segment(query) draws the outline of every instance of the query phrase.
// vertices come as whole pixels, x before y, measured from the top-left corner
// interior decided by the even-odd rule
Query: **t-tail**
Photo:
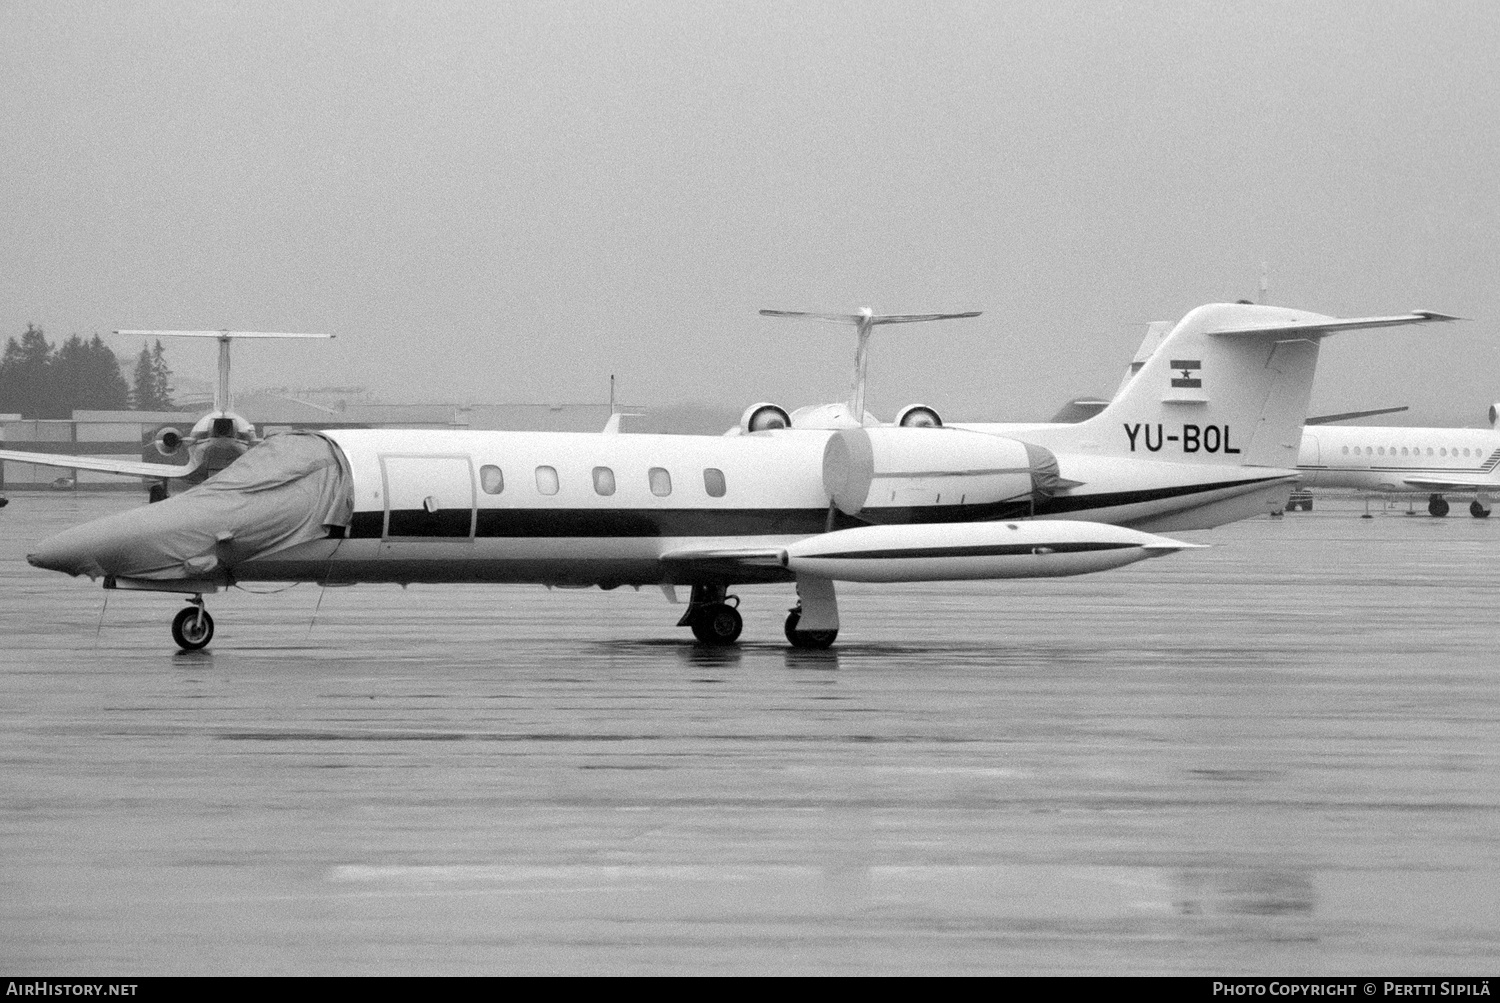
[[[1144,359],[1138,358],[1114,399],[1099,414],[1075,425],[1038,426],[1035,439],[1055,451],[1183,462],[1295,469],[1322,338],[1336,333],[1461,319],[1428,311],[1389,316],[1341,319],[1281,307],[1238,303],[1202,305],[1185,315]]]

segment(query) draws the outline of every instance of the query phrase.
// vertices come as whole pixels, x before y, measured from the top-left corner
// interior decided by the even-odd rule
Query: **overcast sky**
[[[877,330],[869,407],[882,418],[917,400],[952,418],[1044,418],[1069,396],[1112,391],[1150,320],[1175,319],[1199,303],[1256,296],[1262,262],[1269,264],[1270,302],[1343,316],[1433,308],[1474,319],[1453,328],[1343,335],[1325,344],[1313,411],[1410,403],[1416,416],[1473,424],[1500,394],[1500,4],[1483,2],[1087,3],[664,2],[410,3],[0,2],[0,337],[39,323],[53,337],[141,327],[332,331],[333,344],[245,344],[236,356],[236,386],[362,384],[386,399],[491,402],[606,399],[611,372],[629,402],[817,403],[846,395],[853,344],[842,329],[759,318],[757,309],[985,310],[981,319]],[[212,345],[170,345],[178,372],[210,377]]]

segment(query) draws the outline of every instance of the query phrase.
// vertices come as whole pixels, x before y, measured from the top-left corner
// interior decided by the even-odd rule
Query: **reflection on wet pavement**
[[[1348,507],[1250,522],[1200,535],[1212,548],[1084,579],[844,589],[841,643],[829,652],[792,651],[780,637],[788,590],[744,589],[745,644],[704,650],[671,626],[679,613],[653,591],[563,592],[507,587],[362,587],[209,597],[219,634],[205,653],[174,653],[167,632],[173,597],[112,594],[25,566],[26,542],[134,499],[16,495],[0,518],[0,630],[0,965],[29,973],[914,973],[1489,974],[1500,951],[1500,692],[1492,666],[1495,526],[1478,520],[1358,519]]]

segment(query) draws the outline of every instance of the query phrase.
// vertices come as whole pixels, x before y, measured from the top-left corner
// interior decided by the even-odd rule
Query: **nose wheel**
[[[213,620],[204,607],[200,596],[176,615],[172,623],[172,637],[181,649],[188,651],[200,650],[208,645],[213,636],[214,630]]]

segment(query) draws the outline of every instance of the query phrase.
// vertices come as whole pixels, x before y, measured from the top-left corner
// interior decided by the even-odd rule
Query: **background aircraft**
[[[1322,425],[1304,431],[1298,461],[1305,487],[1354,489],[1389,496],[1427,496],[1429,513],[1435,517],[1446,516],[1451,508],[1444,494],[1473,495],[1468,511],[1476,518],[1487,518],[1493,510],[1491,496],[1500,491],[1500,431],[1495,428],[1500,409],[1500,402],[1488,408],[1489,429]]]
[[[736,436],[350,429],[273,437],[216,477],[172,499],[90,522],[43,541],[27,558],[36,567],[104,579],[105,587],[185,593],[194,597],[173,623],[174,639],[184,648],[203,647],[214,632],[201,595],[248,581],[537,583],[562,587],[689,586],[693,594],[680,622],[706,644],[736,641],[742,625],[732,585],[795,581],[799,600],[784,629],[794,647],[827,647],[838,633],[835,581],[887,582],[1075,575],[1188,547],[1155,533],[1213,526],[1285,506],[1321,338],[1338,332],[1453,319],[1430,313],[1342,320],[1278,308],[1217,303],[1189,312],[1104,412],[1080,424],[865,426],[837,428],[753,427],[754,409]]]
[[[230,386],[230,342],[236,339],[332,339],[332,334],[271,332],[152,330],[115,330],[117,336],[215,338],[218,342],[218,362],[213,409],[197,420],[186,434],[172,427],[162,428],[155,438],[155,448],[164,462],[128,461],[0,449],[0,459],[75,470],[86,470],[151,479],[149,497],[152,502],[168,498],[170,483],[198,484],[227,466],[261,440],[252,423],[232,410]]]

